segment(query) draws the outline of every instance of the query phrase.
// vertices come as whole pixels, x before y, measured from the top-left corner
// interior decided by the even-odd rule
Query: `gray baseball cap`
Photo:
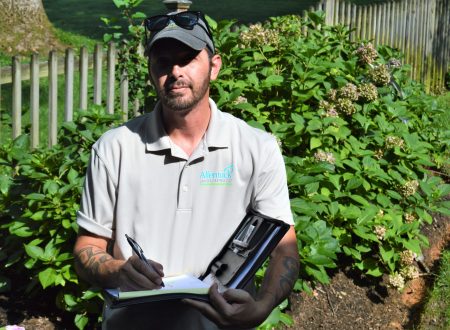
[[[207,47],[213,54],[215,53],[213,40],[208,31],[210,30],[201,17],[191,30],[178,26],[174,21],[170,21],[166,27],[161,30],[155,32],[151,32],[149,39],[145,48],[146,54],[148,54],[155,43],[159,40],[172,38],[179,41],[191,48],[199,51]],[[172,15],[177,14],[177,12],[167,14]]]

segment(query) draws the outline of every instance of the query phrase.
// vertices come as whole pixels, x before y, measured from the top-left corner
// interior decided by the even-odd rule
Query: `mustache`
[[[170,82],[165,86],[165,90],[168,91],[169,91],[174,88],[190,88],[191,86],[191,84],[184,80],[178,80],[174,82]]]

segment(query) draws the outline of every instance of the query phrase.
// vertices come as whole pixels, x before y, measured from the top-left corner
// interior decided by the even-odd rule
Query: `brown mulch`
[[[364,277],[344,264],[333,276],[329,285],[320,285],[316,287],[312,295],[304,293],[293,293],[290,298],[290,306],[288,312],[294,320],[294,326],[285,329],[308,330],[320,329],[347,330],[353,329],[376,330],[396,330],[417,329],[420,322],[420,315],[426,299],[427,289],[432,287],[435,273],[438,269],[439,259],[442,249],[450,249],[450,219],[442,216],[436,216],[432,224],[424,227],[423,234],[428,237],[431,246],[424,250],[424,257],[421,267],[423,273],[421,277],[408,283],[402,294],[386,285],[386,278],[376,279]],[[0,296],[0,327],[9,324],[17,324],[27,329],[46,330],[74,329],[73,323],[63,321],[48,308],[54,303],[42,301],[34,307],[23,304],[5,296]],[[426,329],[430,328],[439,329],[431,325],[422,324],[422,328]]]

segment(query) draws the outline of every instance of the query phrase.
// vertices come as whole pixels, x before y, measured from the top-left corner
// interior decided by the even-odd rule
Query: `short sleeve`
[[[116,185],[109,174],[108,170],[106,166],[96,150],[92,148],[92,152],[86,174],[84,186],[81,199],[80,209],[77,214],[77,222],[79,226],[92,233],[103,237],[112,238],[114,223],[114,213],[116,198]]]
[[[253,203],[255,210],[268,216],[282,220],[291,225],[293,224],[293,219],[290,204],[285,165],[281,152],[276,139],[271,137],[261,158],[261,162],[258,167],[258,171],[256,185],[256,191]]]

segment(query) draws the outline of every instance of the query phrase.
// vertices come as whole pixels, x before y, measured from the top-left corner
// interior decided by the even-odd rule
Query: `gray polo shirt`
[[[218,253],[250,208],[293,225],[289,200],[284,163],[277,141],[272,135],[250,126],[240,119],[218,110],[214,102],[210,99],[211,119],[204,137],[190,157],[169,138],[162,125],[161,110],[158,105],[153,112],[134,119],[119,127],[108,131],[94,144],[77,219],[79,225],[90,232],[115,240],[113,254],[115,258],[125,259],[131,256],[132,251],[125,238],[125,233],[135,238],[148,258],[163,264],[165,276],[188,273],[198,276],[205,271],[209,263]]]

